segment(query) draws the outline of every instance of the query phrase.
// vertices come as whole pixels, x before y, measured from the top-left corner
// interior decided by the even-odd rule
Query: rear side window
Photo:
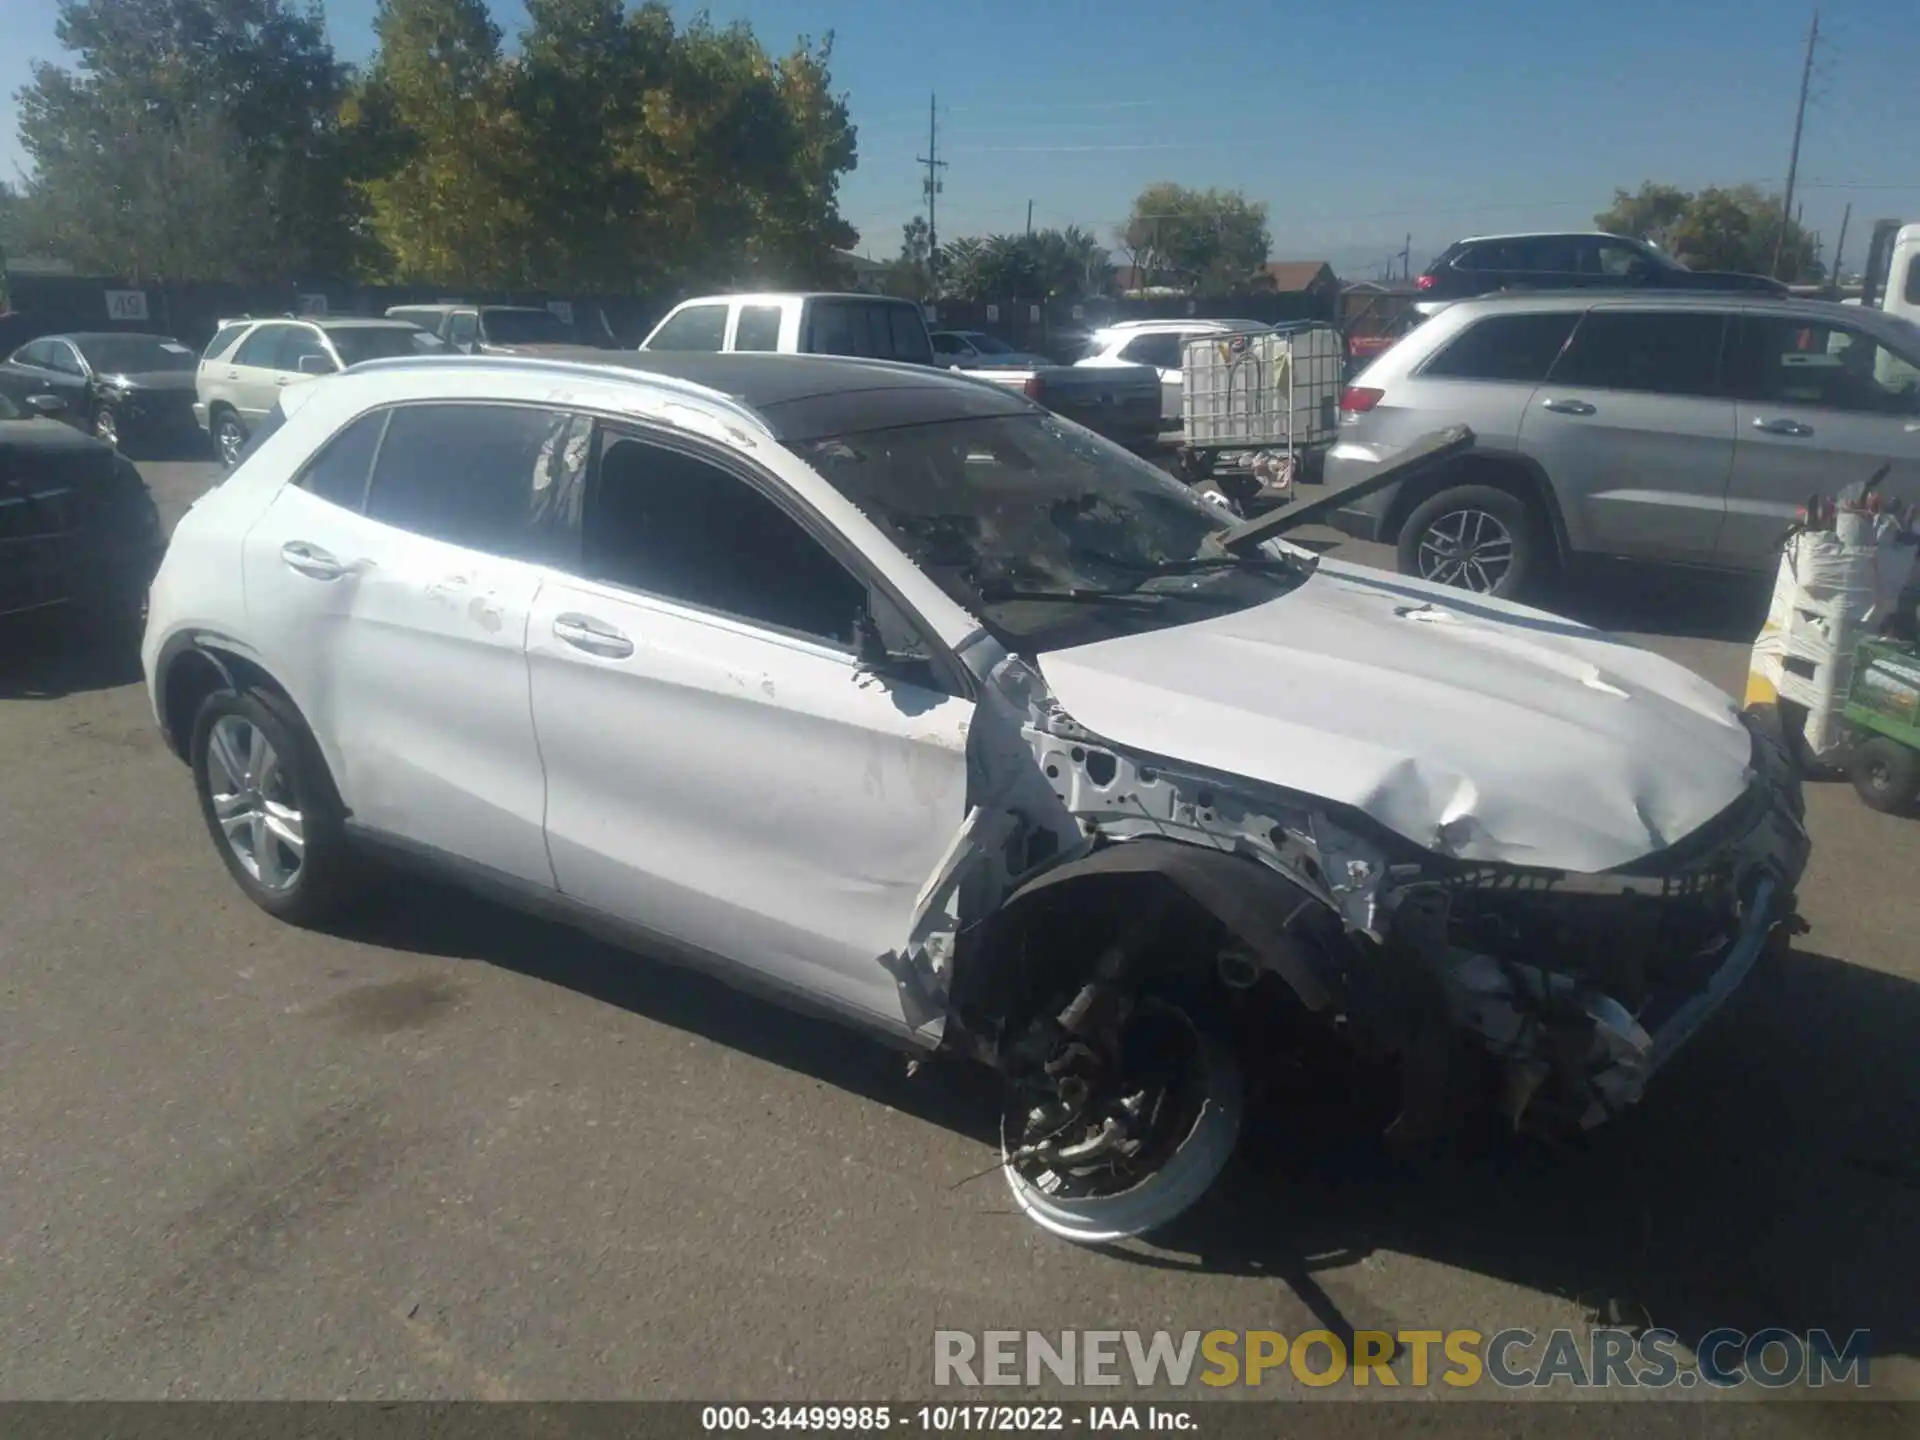
[[[557,457],[568,453],[566,437],[573,418],[568,412],[489,404],[404,405],[393,410],[374,465],[364,512],[371,518],[443,542],[507,558],[545,560],[554,549],[548,491]]]
[[[217,331],[202,353],[201,360],[206,361],[216,359],[226,354],[248,327],[245,323],[223,326]]]
[[[781,316],[781,310],[775,306],[748,305],[741,309],[736,326],[734,347],[736,351],[770,352],[778,350]]]
[[[1496,315],[1479,320],[1446,346],[1420,371],[1423,376],[1523,383],[1537,383],[1544,380],[1579,318],[1577,312],[1547,312],[1543,313]]]
[[[721,304],[703,304],[687,307],[670,316],[646,345],[647,350],[701,352],[717,352],[723,349],[728,306]]]
[[[293,327],[282,325],[263,325],[254,330],[241,344],[232,358],[234,364],[267,369],[285,369],[289,367],[281,363],[283,345]]]
[[[873,358],[930,365],[933,357],[930,339],[918,308],[910,304],[838,299],[810,301],[800,348],[807,353]]]
[[[1710,396],[1717,393],[1720,356],[1726,317],[1717,313],[1594,310],[1583,319],[1549,375],[1556,384],[1681,396]]]
[[[362,416],[333,437],[304,469],[298,482],[301,487],[320,498],[357,512],[364,503],[369,475],[390,411],[382,410]]]

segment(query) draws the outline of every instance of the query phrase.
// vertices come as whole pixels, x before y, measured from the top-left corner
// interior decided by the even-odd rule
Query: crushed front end
[[[1752,738],[1752,773],[1743,795],[1706,825],[1664,850],[1603,874],[1581,875],[1494,865],[1460,865],[1428,873],[1391,895],[1387,945],[1440,979],[1450,1023],[1494,1062],[1501,1108],[1518,1125],[1545,1128],[1592,1127],[1639,1100],[1649,1080],[1740,987],[1770,940],[1805,930],[1794,895],[1810,853],[1799,778],[1769,711],[1742,716]]]

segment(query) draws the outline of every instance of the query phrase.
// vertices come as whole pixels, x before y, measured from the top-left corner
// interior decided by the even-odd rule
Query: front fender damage
[[[1466,863],[1417,846],[1323,800],[1129,751],[1087,730],[1062,709],[1032,665],[1010,656],[990,672],[969,739],[969,815],[922,891],[904,944],[884,958],[921,1038],[1010,1069],[1036,1060],[1034,1035],[1141,988],[1165,965],[1183,966],[1236,990],[1275,976],[1307,1012],[1333,1022],[1364,1052],[1400,1060],[1406,1099],[1392,1136],[1411,1145],[1446,1130],[1470,1102],[1459,1081],[1492,1077],[1495,1101],[1513,1122],[1590,1126],[1638,1100],[1648,1079],[1743,980],[1771,935],[1796,928],[1792,891],[1807,858],[1797,781],[1756,731],[1754,794],[1720,839],[1661,877],[1579,876]],[[1051,924],[1044,954],[1031,943],[1035,915]],[[1641,958],[1653,934],[1675,953]]]

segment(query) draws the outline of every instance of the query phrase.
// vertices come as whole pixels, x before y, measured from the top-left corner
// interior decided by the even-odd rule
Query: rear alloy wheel
[[[109,404],[102,402],[95,409],[92,419],[92,434],[98,439],[118,449],[120,445],[120,438],[117,417]]]
[[[249,438],[246,428],[237,415],[231,411],[223,410],[215,417],[213,424],[213,436],[222,464],[230,469],[236,466]]]
[[[1402,526],[1398,543],[1399,571],[1442,585],[1501,598],[1511,598],[1522,592],[1536,576],[1542,560],[1542,527],[1527,503],[1511,492],[1489,486],[1465,485],[1442,490],[1418,506]]]
[[[1883,736],[1876,736],[1861,742],[1851,760],[1850,775],[1857,792],[1867,806],[1883,813],[1897,814],[1909,811],[1920,796],[1920,753]]]
[[[1196,1203],[1220,1175],[1238,1142],[1243,1104],[1243,1080],[1229,1050],[1183,1010],[1165,1001],[1146,999],[1137,1005],[1123,1027],[1117,1054],[1122,1068],[1099,1079],[1089,1094],[1065,1095],[1071,1080],[1011,1087],[1002,1118],[1003,1173],[1019,1208],[1044,1230],[1079,1243],[1100,1244],[1145,1234],[1166,1226]]]

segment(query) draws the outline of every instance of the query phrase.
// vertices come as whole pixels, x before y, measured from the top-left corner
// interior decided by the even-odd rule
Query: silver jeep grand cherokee
[[[1358,482],[1411,442],[1444,424],[1466,423],[1477,435],[1477,451],[1417,486],[1391,486],[1334,513],[1333,524],[1356,537],[1397,545],[1402,573],[1502,597],[1525,593],[1563,560],[1591,555],[1755,571],[1770,566],[1800,503],[1890,465],[1886,494],[1920,499],[1920,329],[1900,317],[1822,302],[1703,292],[1602,295],[1589,291],[1490,296],[1447,306],[1359,374],[1341,397],[1341,432],[1325,466],[1329,490]]]

